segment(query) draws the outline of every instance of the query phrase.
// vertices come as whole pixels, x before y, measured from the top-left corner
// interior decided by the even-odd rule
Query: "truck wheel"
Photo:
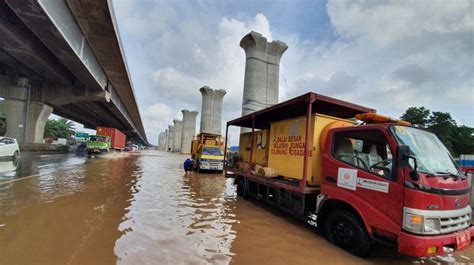
[[[366,231],[359,219],[349,212],[342,210],[334,210],[327,215],[324,222],[324,230],[330,242],[338,246],[359,257],[366,257],[370,252],[371,244]]]
[[[237,196],[239,196],[243,197],[244,195],[245,188],[244,186],[244,182],[241,180],[240,180],[237,185]]]
[[[14,156],[12,156],[14,160],[18,158],[19,152],[20,151],[16,150],[13,155]]]
[[[244,180],[243,179],[239,181],[237,185],[237,195],[241,196],[242,198],[246,200],[250,200],[252,199],[248,192],[245,188]]]

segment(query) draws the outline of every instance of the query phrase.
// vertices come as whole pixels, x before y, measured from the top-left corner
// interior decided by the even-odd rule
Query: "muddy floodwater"
[[[416,259],[398,256],[395,250],[379,246],[375,247],[372,256],[366,259],[357,258],[331,245],[312,228],[280,212],[272,210],[263,205],[238,198],[231,179],[226,179],[220,174],[201,174],[183,175],[182,162],[186,156],[155,151],[145,151],[135,154],[114,154],[90,159],[65,155],[24,155],[17,161],[0,161],[0,264],[230,264],[417,264],[474,263],[474,246],[452,255],[427,259]]]

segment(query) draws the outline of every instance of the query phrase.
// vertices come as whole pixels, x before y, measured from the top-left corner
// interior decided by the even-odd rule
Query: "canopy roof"
[[[377,110],[355,104],[315,93],[310,92],[286,101],[267,108],[241,117],[227,122],[227,126],[235,126],[252,128],[252,120],[254,117],[254,129],[269,129],[272,122],[284,120],[303,116],[307,114],[309,103],[312,102],[312,114],[318,113],[340,118],[353,118],[356,114],[369,113],[375,113]]]

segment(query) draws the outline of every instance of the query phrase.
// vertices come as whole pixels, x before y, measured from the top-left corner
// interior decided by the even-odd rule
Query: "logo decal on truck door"
[[[359,187],[376,191],[381,192],[388,193],[389,188],[389,184],[388,182],[372,180],[373,179],[358,178],[357,181],[357,187]]]
[[[338,170],[337,185],[339,187],[348,189],[352,190],[356,190],[357,170],[353,169],[343,168],[339,168]]]

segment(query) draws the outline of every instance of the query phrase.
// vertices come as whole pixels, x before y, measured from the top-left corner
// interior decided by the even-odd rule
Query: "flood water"
[[[185,156],[155,151],[145,151],[135,154],[113,154],[103,157],[86,159],[67,155],[26,155],[17,161],[0,161],[0,264],[229,264],[401,264],[474,263],[474,247],[452,255],[427,259],[415,259],[398,256],[395,250],[377,246],[370,258],[362,259],[353,256],[331,245],[312,228],[284,214],[257,203],[237,198],[233,181],[218,174],[193,174],[185,177],[181,168]]]

